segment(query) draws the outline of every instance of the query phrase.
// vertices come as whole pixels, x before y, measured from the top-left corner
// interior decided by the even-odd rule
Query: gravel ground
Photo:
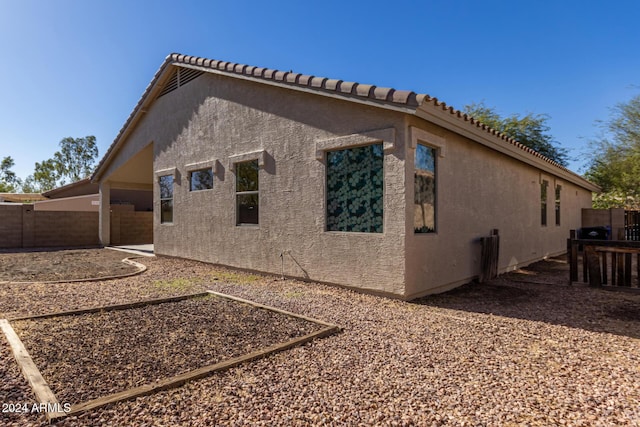
[[[78,403],[146,384],[236,357],[320,330],[323,326],[219,297],[208,296],[129,309],[10,322],[59,401],[63,402]]]
[[[142,275],[99,283],[28,285],[0,287],[0,310],[14,315],[119,303],[154,297],[184,294],[208,288],[344,326],[344,332],[175,388],[59,421],[58,426],[112,425],[158,426],[257,425],[465,425],[469,426],[520,425],[572,425],[581,426],[640,425],[640,295],[565,285],[548,279],[550,274],[566,273],[558,262],[504,276],[488,284],[467,286],[443,295],[429,297],[410,303],[387,299],[323,285],[236,273],[199,263],[170,259],[147,259],[148,271]],[[6,345],[0,345],[0,374],[9,379],[0,383],[0,403],[33,402]],[[33,414],[0,414],[0,424],[15,426],[41,425],[44,417]]]

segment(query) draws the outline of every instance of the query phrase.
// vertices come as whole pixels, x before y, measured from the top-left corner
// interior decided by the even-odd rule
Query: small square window
[[[198,191],[205,190],[213,188],[213,172],[211,168],[196,170],[190,172],[190,191]]]

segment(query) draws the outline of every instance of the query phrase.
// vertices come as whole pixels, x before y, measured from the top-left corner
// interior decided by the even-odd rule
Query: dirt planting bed
[[[106,249],[61,249],[22,251],[18,252],[0,249],[0,282],[6,281],[23,282],[74,280],[78,280],[111,276],[119,276],[136,272],[137,268],[121,261],[131,255],[123,252]]]
[[[157,381],[236,357],[319,330],[321,325],[211,295],[127,309],[36,319],[12,321],[12,325],[52,390],[61,402],[78,403]]]
[[[167,390],[66,418],[58,426],[116,425],[193,426],[226,425],[398,425],[473,426],[478,425],[581,426],[640,425],[640,295],[567,285],[568,271],[562,260],[549,261],[503,276],[485,285],[471,284],[445,294],[407,303],[317,284],[235,272],[195,262],[160,258],[144,260],[150,269],[141,275],[99,283],[0,285],[0,311],[13,316],[134,301],[147,298],[186,294],[211,289],[343,326],[343,332]],[[0,337],[0,375],[9,380],[0,382],[0,403],[32,401],[4,340]],[[0,413],[0,426],[41,426],[46,422],[41,414]]]

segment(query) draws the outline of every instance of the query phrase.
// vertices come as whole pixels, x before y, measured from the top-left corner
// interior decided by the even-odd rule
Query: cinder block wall
[[[34,247],[73,246],[92,246],[99,245],[98,230],[98,212],[63,212],[35,211],[35,218],[34,241]]]
[[[22,205],[16,205],[0,204],[0,247],[5,248],[9,248],[22,247]]]
[[[119,211],[115,211],[111,213],[111,244],[115,245],[134,244],[144,244],[153,243],[153,212]]]
[[[98,212],[73,212],[33,211],[33,205],[15,205],[0,205],[0,247],[4,248],[76,246],[94,246],[99,245],[98,230]]]

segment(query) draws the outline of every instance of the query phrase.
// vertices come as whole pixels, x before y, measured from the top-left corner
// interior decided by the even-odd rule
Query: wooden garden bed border
[[[323,326],[320,330],[288,341],[257,350],[247,354],[147,384],[98,398],[72,405],[69,412],[58,411],[45,413],[49,422],[114,403],[152,394],[160,391],[178,387],[189,381],[200,379],[219,371],[225,370],[239,365],[265,357],[273,353],[280,352],[311,341],[317,338],[325,337],[341,331],[341,327],[315,319],[241,298],[209,290],[205,292],[155,300],[149,300],[132,303],[59,312],[32,316],[7,319],[0,319],[0,327],[4,332],[10,344],[17,362],[33,390],[39,403],[48,403],[58,409],[60,406],[56,397],[42,376],[20,339],[11,326],[9,321],[30,320],[115,310],[121,310],[169,302],[175,302],[187,299],[210,295],[253,306],[258,309],[263,309],[291,317],[300,319]]]
[[[73,283],[84,282],[91,282],[111,280],[129,277],[141,274],[147,270],[147,267],[143,264],[133,260],[145,257],[143,256],[136,256],[134,257],[128,257],[121,260],[122,263],[128,264],[137,268],[137,271],[125,274],[88,278],[48,281],[0,281],[0,284],[32,284],[36,283],[45,284]]]

